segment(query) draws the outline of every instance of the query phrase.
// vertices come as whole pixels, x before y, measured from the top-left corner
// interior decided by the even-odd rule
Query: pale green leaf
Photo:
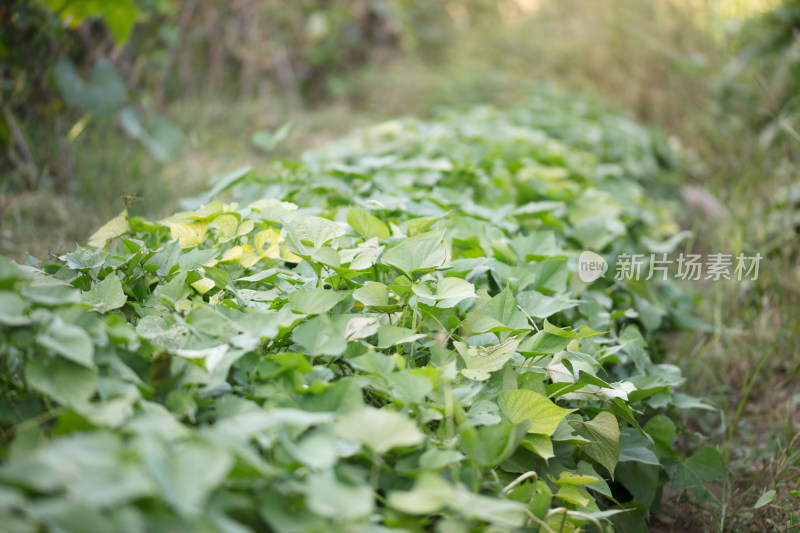
[[[487,347],[485,346],[471,346],[459,341],[453,343],[465,363],[466,368],[460,372],[466,377],[473,380],[483,381],[489,378],[491,373],[504,367],[506,362],[512,357],[521,341],[521,337],[511,337],[496,345]]]
[[[345,234],[345,230],[337,223],[324,218],[306,215],[292,213],[282,219],[284,226],[290,227],[296,236],[304,243],[310,244],[315,248],[319,248],[328,242],[335,238]],[[291,250],[301,255],[305,255],[302,250]]]
[[[351,208],[348,213],[347,222],[357,233],[367,239],[376,237],[381,240],[389,239],[390,234],[390,230],[380,219],[369,213],[364,209]]]
[[[356,301],[360,302],[366,306],[378,307],[383,306],[387,306],[389,303],[389,295],[388,288],[383,283],[370,281],[354,291],[353,292],[353,297]]]
[[[517,301],[527,314],[533,317],[542,318],[548,317],[565,309],[577,306],[581,302],[578,300],[572,300],[562,297],[554,297],[546,296],[536,291],[522,291],[517,296]]]
[[[331,519],[355,519],[367,516],[374,510],[374,497],[372,489],[369,485],[363,483],[353,484],[340,481],[332,470],[325,470],[308,475],[303,490],[308,507],[317,514]]]
[[[98,379],[97,374],[91,369],[60,358],[48,358],[42,361],[32,359],[25,364],[25,378],[28,385],[34,389],[48,396],[65,405],[75,405],[86,401],[94,395]]]
[[[310,320],[306,321],[295,329],[292,334],[292,340],[301,346],[304,352],[309,355],[314,355],[337,356],[342,354],[347,347],[347,342],[343,333],[331,320],[327,315],[318,315]]]
[[[320,314],[325,313],[332,309],[335,305],[345,297],[344,294],[329,290],[318,288],[304,288],[295,290],[288,295],[288,304],[290,309],[296,312],[306,314]]]
[[[771,489],[766,491],[759,497],[757,501],[754,505],[754,509],[758,509],[768,505],[773,502],[777,494],[776,489]]]
[[[428,271],[446,266],[450,259],[450,250],[442,231],[432,231],[412,236],[386,251],[381,258],[382,263],[396,269],[410,278],[413,278],[414,273]]]
[[[425,472],[417,480],[412,490],[408,491],[393,490],[388,493],[387,502],[389,506],[402,512],[414,515],[425,515],[440,511],[452,499],[454,492],[454,487],[435,473]]]
[[[46,332],[42,333],[36,337],[36,342],[40,345],[72,361],[88,368],[94,368],[94,345],[90,336],[83,328],[72,324],[60,322],[55,324]]]
[[[122,284],[118,277],[112,273],[107,276],[104,280],[97,283],[88,291],[83,294],[84,301],[94,307],[96,311],[102,313],[122,307],[127,302],[127,297],[123,291]]]
[[[103,247],[110,240],[125,234],[131,231],[127,210],[124,210],[115,217],[99,228],[88,240],[88,245],[92,247]]]
[[[565,409],[558,406],[545,396],[526,389],[515,390],[503,392],[498,399],[498,403],[504,415],[514,424],[530,422],[529,433],[540,434],[551,436],[565,416],[574,411],[574,409]]]
[[[419,334],[411,329],[388,325],[382,325],[378,331],[378,348],[386,348],[400,344],[408,343],[425,337],[425,334]]]
[[[377,409],[370,407],[363,408],[346,414],[335,423],[335,430],[337,434],[344,438],[358,442],[368,447],[378,454],[382,454],[396,447],[415,446],[423,441],[424,436],[413,421],[399,413],[385,409]]]

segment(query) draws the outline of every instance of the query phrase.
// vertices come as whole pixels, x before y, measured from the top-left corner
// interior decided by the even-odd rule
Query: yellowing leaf
[[[500,396],[498,403],[505,416],[513,423],[518,424],[530,420],[529,432],[551,436],[565,416],[576,409],[565,409],[558,406],[545,396],[526,389],[504,391]]]
[[[237,262],[241,259],[245,249],[241,246],[235,246],[228,250],[219,261],[225,263],[232,263]]]
[[[225,242],[235,237],[239,224],[239,218],[231,214],[222,214],[213,219],[209,226],[217,230],[219,237],[219,242]]]
[[[240,258],[239,263],[246,268],[250,268],[260,260],[261,256],[257,255],[254,250],[252,246],[248,245],[244,245],[242,248],[242,253]]]
[[[115,217],[110,220],[96,231],[88,240],[88,245],[94,247],[102,247],[110,240],[131,231],[131,228],[127,212],[128,211],[124,210]]]
[[[255,223],[251,220],[246,220],[241,223],[237,231],[237,236],[241,236],[250,233],[255,228]]]
[[[253,210],[259,212],[273,208],[278,208],[290,211],[294,211],[298,209],[298,205],[294,204],[295,203],[281,201],[274,199],[262,199],[251,203],[248,207]]]
[[[197,281],[196,281],[190,285],[197,290],[200,295],[204,294],[213,288],[214,288],[215,284],[213,280],[204,277]]]
[[[208,220],[191,223],[182,223],[174,222],[168,223],[171,231],[172,240],[178,239],[180,247],[187,247],[200,244],[203,240],[209,224]]]
[[[555,456],[553,449],[553,442],[549,436],[540,434],[530,433],[521,441],[521,446],[535,453],[547,461],[551,458]]]
[[[225,206],[222,201],[215,201],[194,211],[182,214],[184,219],[195,220],[209,220],[225,210]]]
[[[292,263],[300,263],[302,260],[302,258],[291,252],[287,249],[285,244],[281,242],[280,247],[280,258],[287,262]]]
[[[571,485],[565,485],[560,487],[559,491],[554,496],[568,503],[581,507],[585,506],[592,502],[592,498],[589,494],[587,490],[582,488]]]
[[[575,473],[564,471],[559,474],[559,478],[557,479],[553,476],[548,476],[553,483],[558,486],[564,486],[568,485],[577,486],[584,485],[596,482],[600,480],[598,477],[589,475],[573,474]]]
[[[257,252],[261,257],[278,258],[280,257],[280,245],[283,241],[283,238],[278,231],[271,228],[269,228],[256,234],[254,238],[254,245]]]

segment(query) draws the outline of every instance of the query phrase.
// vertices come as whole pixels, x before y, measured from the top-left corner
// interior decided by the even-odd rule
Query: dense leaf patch
[[[186,200],[188,210],[157,222],[120,214],[59,263],[18,265],[0,258],[0,351],[3,361],[0,413],[5,439],[0,476],[0,517],[7,530],[100,531],[468,531],[493,526],[494,530],[566,531],[605,523],[641,527],[648,512],[657,508],[665,482],[705,497],[703,484],[723,474],[716,450],[704,447],[685,459],[674,450],[681,409],[707,407],[676,390],[684,382],[678,367],[660,362],[655,352],[661,333],[690,323],[691,299],[668,281],[615,282],[613,272],[589,285],[575,276],[577,255],[584,248],[604,255],[660,249],[677,230],[669,198],[674,157],[658,136],[594,107],[542,92],[527,107],[505,112],[483,107],[464,113],[446,112],[431,122],[403,119],[380,125],[304,155],[302,162],[280,162],[264,176],[243,170],[222,177],[207,197]]]

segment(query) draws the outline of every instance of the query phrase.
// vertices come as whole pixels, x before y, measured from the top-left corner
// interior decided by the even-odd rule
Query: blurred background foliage
[[[249,162],[258,165],[321,143],[356,126],[401,114],[427,115],[438,106],[463,106],[479,103],[513,104],[526,98],[530,86],[546,81],[599,99],[673,135],[697,161],[695,177],[701,183],[748,170],[772,173],[798,138],[796,123],[800,77],[800,3],[796,0],[562,0],[296,0],[8,0],[0,11],[0,252],[21,258],[27,250],[39,255],[62,251],[81,239],[126,201],[137,211],[154,216],[169,209],[179,195],[198,192],[212,174]],[[280,143],[269,136],[283,125]]]
[[[524,93],[525,85],[546,78],[580,90],[585,88],[634,113],[639,119],[685,137],[701,133],[695,110],[715,105],[752,110],[748,125],[759,126],[768,143],[781,131],[790,133],[800,71],[800,44],[795,34],[800,16],[800,3],[750,0],[589,1],[489,0],[301,0],[292,2],[248,0],[9,0],[0,10],[0,80],[3,193],[49,189],[59,194],[87,192],[81,183],[84,167],[97,168],[96,161],[82,163],[71,147],[87,127],[102,151],[111,151],[109,137],[125,136],[139,143],[158,163],[175,156],[186,140],[169,107],[175,102],[267,102],[298,111],[336,100],[351,109],[386,115],[430,109],[435,105],[511,99]],[[156,172],[149,162],[118,168],[109,162],[107,173]],[[92,187],[106,187],[92,180]]]

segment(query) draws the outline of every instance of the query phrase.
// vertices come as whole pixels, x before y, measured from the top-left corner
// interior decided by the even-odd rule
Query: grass
[[[42,259],[74,250],[75,242],[84,244],[87,237],[103,222],[123,209],[125,205],[123,196],[133,197],[132,212],[148,216],[156,216],[167,212],[181,193],[177,184],[163,179],[160,167],[141,146],[123,137],[121,133],[108,123],[87,130],[62,149],[69,154],[52,157],[49,164],[41,165],[40,188],[33,191],[5,191],[0,184],[0,253],[21,261],[29,254]],[[55,190],[58,182],[67,192],[59,195]],[[49,148],[45,146],[38,149],[45,154]]]
[[[693,245],[698,252],[760,252],[764,257],[757,283],[706,283],[693,286],[704,298],[698,314],[713,327],[707,332],[674,338],[670,357],[682,366],[688,377],[687,392],[708,396],[721,412],[697,414],[685,422],[709,435],[727,458],[730,477],[713,490],[720,502],[704,508],[670,494],[663,509],[674,516],[689,513],[693,531],[788,531],[800,528],[800,460],[797,380],[800,372],[800,251],[791,202],[780,202],[781,192],[797,181],[798,168],[786,154],[800,149],[793,138],[767,149],[759,146],[757,134],[744,128],[735,113],[720,109],[714,96],[719,73],[731,56],[720,22],[722,17],[768,7],[770,2],[672,0],[668,2],[566,0],[558,2],[519,2],[539,8],[510,15],[503,26],[469,19],[439,64],[420,54],[368,69],[352,80],[343,98],[316,109],[301,109],[292,98],[270,102],[178,102],[166,112],[187,134],[182,152],[165,166],[154,163],[140,147],[105,132],[88,130],[70,145],[76,177],[74,196],[58,196],[47,190],[21,195],[5,195],[0,206],[5,212],[0,232],[0,253],[23,260],[26,249],[35,255],[58,254],[83,241],[93,228],[122,208],[121,191],[144,198],[132,205],[135,213],[156,217],[173,207],[178,196],[190,196],[204,190],[211,175],[247,164],[266,167],[272,157],[290,157],[362,125],[399,115],[425,115],[440,105],[460,107],[487,102],[511,105],[525,98],[528,86],[547,79],[571,91],[595,96],[674,136],[697,164],[683,181],[718,199],[729,212],[720,218],[701,211],[686,219],[697,237]],[[254,130],[273,130],[290,119],[295,125],[286,142],[270,155],[262,152],[249,141]],[[656,528],[679,531],[686,523],[665,517]],[[755,510],[757,499],[768,490],[776,490],[774,501]]]

